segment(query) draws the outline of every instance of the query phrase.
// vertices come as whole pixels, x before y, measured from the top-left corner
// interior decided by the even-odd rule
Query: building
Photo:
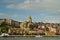
[[[16,35],[23,34],[23,32],[24,30],[20,28],[9,28],[8,30],[8,34],[12,35]]]
[[[12,25],[12,20],[10,19],[6,19],[5,23],[8,25]]]
[[[0,25],[6,21],[6,19],[0,19]]]
[[[0,19],[0,25],[3,24],[14,26],[20,26],[20,23],[17,21],[15,21],[11,19]]]
[[[30,15],[28,18],[28,21],[22,22],[21,21],[20,27],[23,28],[24,27],[25,28],[29,28],[30,25],[32,25],[32,19]]]

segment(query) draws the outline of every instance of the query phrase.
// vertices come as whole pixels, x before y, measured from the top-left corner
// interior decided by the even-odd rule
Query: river
[[[60,37],[0,37],[0,40],[60,40]]]

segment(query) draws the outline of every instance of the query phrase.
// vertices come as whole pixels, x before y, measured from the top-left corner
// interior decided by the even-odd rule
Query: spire
[[[30,15],[28,18],[28,22],[30,22],[31,24],[32,20],[31,16]]]

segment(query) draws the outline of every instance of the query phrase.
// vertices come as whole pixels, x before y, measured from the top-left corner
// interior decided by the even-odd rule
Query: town
[[[4,33],[8,33],[10,35],[46,35],[51,36],[56,35],[60,35],[60,23],[48,23],[38,22],[34,22],[32,21],[32,17],[30,16],[28,17],[28,21],[23,22],[19,22],[11,19],[2,19],[4,18],[0,19],[0,34]]]

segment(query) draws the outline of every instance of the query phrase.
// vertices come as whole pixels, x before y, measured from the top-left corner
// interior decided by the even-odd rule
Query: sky
[[[0,18],[12,19],[20,22],[23,21],[21,22],[28,21],[28,17],[31,16],[32,17],[32,21],[35,22],[41,22],[54,23],[60,23],[60,0],[0,0]]]

